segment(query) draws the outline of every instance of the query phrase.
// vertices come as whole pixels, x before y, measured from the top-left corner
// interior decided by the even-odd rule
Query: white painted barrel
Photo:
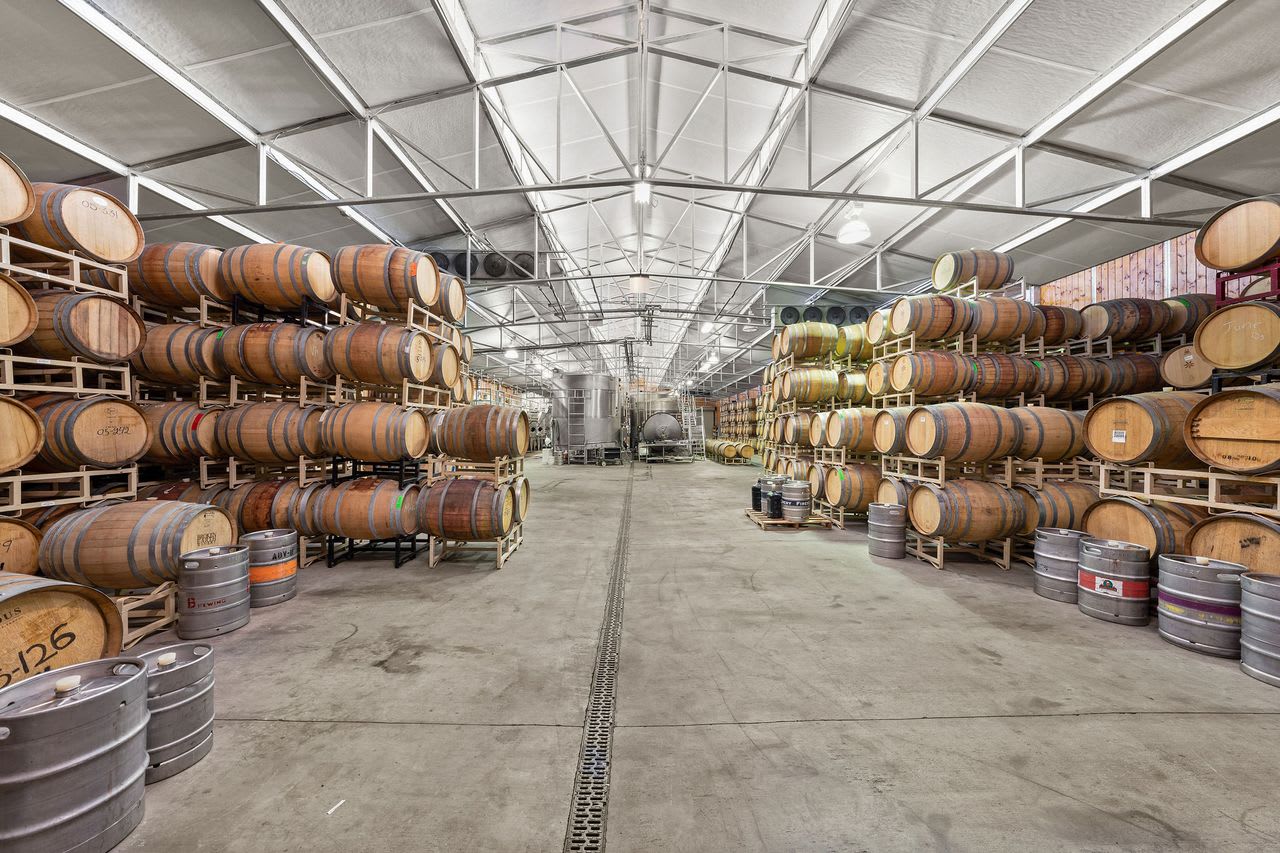
[[[1160,635],[1173,644],[1204,654],[1237,659],[1240,654],[1241,620],[1241,599],[1240,576],[1248,569],[1241,564],[1195,556],[1160,554],[1158,560],[1159,579],[1158,585],[1157,622]]]
[[[178,636],[183,639],[200,639],[231,632],[246,624],[250,619],[249,552],[245,544],[201,549],[182,554],[178,580]]]
[[[1034,545],[1034,572],[1033,589],[1036,594],[1054,601],[1076,604],[1078,600],[1080,541],[1088,535],[1081,531],[1062,528],[1036,528]]]
[[[214,712],[214,655],[210,645],[196,642],[176,644],[149,650],[140,655],[147,665],[147,703],[151,714],[147,729],[148,766],[145,777],[147,785],[168,778],[194,765],[209,753],[212,745]]]
[[[906,534],[907,510],[904,505],[881,503],[870,503],[868,514],[868,551],[870,555],[892,559],[903,559],[906,553]]]
[[[1079,609],[1084,613],[1095,618],[1127,625],[1141,626],[1149,623],[1151,606],[1151,572],[1149,551],[1143,546],[1126,542],[1087,537],[1081,540],[1077,592]]]
[[[147,747],[146,663],[138,658],[105,658],[40,673],[0,691],[0,849],[6,853],[50,853],[54,851],[108,851],[129,835],[142,819]]]
[[[1242,604],[1241,668],[1246,674],[1280,688],[1280,575],[1264,574],[1249,572],[1241,575]]]
[[[297,530],[281,529],[271,529],[249,533],[240,537],[240,543],[249,547],[250,608],[271,606],[290,600],[297,595],[297,574],[299,554]]]

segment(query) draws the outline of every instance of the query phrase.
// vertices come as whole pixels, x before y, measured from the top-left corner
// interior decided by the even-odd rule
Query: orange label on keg
[[[249,575],[251,584],[265,583],[282,579],[295,575],[297,568],[297,559],[286,562],[254,567],[250,567]]]
[[[1079,587],[1100,594],[1118,598],[1148,599],[1150,595],[1149,582],[1143,581],[1123,581],[1097,576],[1081,568],[1078,578]]]

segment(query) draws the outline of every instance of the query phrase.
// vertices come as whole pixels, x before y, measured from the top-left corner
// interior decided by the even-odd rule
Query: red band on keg
[[[1078,577],[1078,588],[1100,594],[1118,598],[1149,599],[1150,595],[1150,582],[1143,580],[1120,580],[1098,576],[1081,568]]]

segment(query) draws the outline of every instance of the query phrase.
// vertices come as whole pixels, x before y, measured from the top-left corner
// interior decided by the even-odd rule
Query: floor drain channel
[[[634,478],[634,472],[630,466],[597,651],[564,846],[565,853],[594,853],[605,849],[612,746],[615,712],[616,683],[628,558],[630,519]]]

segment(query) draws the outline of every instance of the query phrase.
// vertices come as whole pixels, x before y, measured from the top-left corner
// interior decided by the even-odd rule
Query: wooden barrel
[[[223,250],[214,246],[190,242],[148,243],[138,258],[127,265],[129,292],[151,305],[174,307],[198,307],[202,296],[218,302],[230,302],[233,294],[230,288],[219,275],[219,265]],[[109,286],[105,276],[100,270],[93,270],[86,274],[99,286]]]
[[[499,539],[511,531],[514,515],[514,497],[510,486],[477,479],[447,478],[434,484],[421,494],[417,507],[418,524],[423,531],[447,541],[471,541]]]
[[[1075,530],[1083,523],[1084,513],[1100,499],[1096,486],[1072,481],[1046,480],[1039,486],[1024,484],[1015,484],[1012,489],[1024,505],[1025,517],[1023,525],[1018,532],[1024,535],[1033,535],[1036,529],[1042,527]]]
[[[784,384],[790,380],[790,392],[786,397],[802,404],[826,402],[836,397],[839,386],[839,375],[836,371],[824,368],[810,367],[796,367],[787,373]]]
[[[922,351],[898,356],[890,364],[888,374],[890,387],[896,392],[903,393],[911,391],[922,397],[947,396],[969,388],[974,375],[971,359],[954,352],[944,351]]]
[[[277,497],[283,489],[297,487],[297,478],[281,478],[250,483],[223,490],[211,498],[209,502],[226,510],[234,522],[240,534],[278,528],[275,507]]]
[[[58,359],[82,358],[101,363],[116,363],[129,360],[142,348],[146,332],[145,326],[138,314],[120,299],[94,293],[78,293],[58,290],[36,291],[32,296],[38,312],[38,322],[32,334],[13,348],[19,354]]]
[[[1215,366],[1203,358],[1196,352],[1193,344],[1186,344],[1171,349],[1162,356],[1159,363],[1159,373],[1164,382],[1176,389],[1194,389],[1209,386]]]
[[[230,373],[248,381],[274,385],[297,385],[303,377],[318,382],[332,377],[333,370],[325,359],[325,331],[317,327],[290,323],[265,322],[229,327],[216,337],[216,357]]]
[[[176,481],[165,481],[139,486],[137,490],[136,499],[140,501],[147,500],[171,500],[192,503],[209,503],[204,498],[207,492],[212,496],[212,489],[207,490],[198,483],[190,480],[178,480]]]
[[[1133,543],[1147,547],[1153,561],[1160,554],[1186,554],[1187,534],[1196,523],[1206,517],[1206,512],[1199,508],[1157,501],[1149,504],[1127,497],[1110,497],[1098,501],[1085,512],[1081,529],[1094,537]]]
[[[1021,443],[1021,424],[1008,409],[977,403],[942,403],[912,408],[906,420],[906,443],[913,456],[925,458],[941,458],[956,462],[974,462],[1008,457]]]
[[[869,344],[875,345],[883,342],[891,337],[897,337],[890,331],[889,317],[894,305],[890,305],[875,310],[868,317],[866,323],[867,337]]]
[[[1088,395],[1101,376],[1101,367],[1090,360],[1072,356],[1062,355],[1033,360],[1033,364],[1037,369],[1037,381],[1031,393],[1043,395],[1047,400],[1072,400]]]
[[[0,152],[0,225],[5,225],[25,219],[34,212],[36,199],[32,184],[19,166],[4,154]]]
[[[1172,314],[1170,307],[1160,300],[1137,298],[1123,298],[1104,301],[1087,305],[1081,312],[1084,322],[1084,336],[1091,339],[1110,338],[1115,341],[1143,340],[1157,335],[1170,321]]]
[[[730,459],[737,458],[740,445],[736,442],[726,439],[707,439],[705,443],[706,452],[715,457],[726,459]]]
[[[4,442],[0,442],[0,473],[6,472],[21,468],[33,459],[42,449],[45,439],[44,420],[26,404],[10,397],[0,396],[0,433],[5,436]]]
[[[834,506],[853,512],[866,512],[870,503],[874,502],[882,477],[878,466],[864,463],[847,463],[843,465],[834,465],[826,467],[821,473],[823,480],[823,499]]]
[[[802,322],[785,326],[781,333],[781,350],[783,355],[789,355],[796,359],[806,359],[825,355],[833,351],[837,343],[838,329],[835,325],[821,322]]]
[[[339,249],[332,260],[332,276],[336,289],[354,302],[375,306],[386,311],[408,313],[411,303],[427,310],[439,301],[441,289],[440,273],[430,254],[387,244],[347,245]]]
[[[856,405],[863,405],[869,402],[871,396],[867,384],[866,374],[862,371],[840,371],[838,377],[836,399]]]
[[[893,305],[888,320],[889,328],[895,337],[913,334],[917,340],[930,341],[952,337],[967,329],[974,320],[974,301],[945,295],[909,296],[898,300]]]
[[[299,485],[297,478],[285,478],[273,497],[270,512],[271,523],[268,529],[286,529],[297,530],[301,537],[316,537],[324,534],[316,524],[315,513],[318,503],[313,497],[326,485],[318,482],[303,486]]]
[[[39,559],[41,571],[47,576],[108,589],[134,589],[153,586],[178,577],[182,554],[202,548],[231,545],[235,542],[234,524],[225,510],[211,505],[157,500],[103,505],[70,514],[60,519],[47,529],[41,544]]]
[[[15,236],[37,244],[66,252],[75,252],[97,261],[109,264],[126,263],[140,256],[145,242],[142,228],[127,206],[110,196],[93,189],[70,185],[34,181],[31,186],[35,197],[35,205],[31,214],[10,226]],[[26,253],[31,257],[48,258],[34,253]]]
[[[1207,516],[1199,521],[1186,534],[1186,554],[1243,564],[1252,572],[1272,574],[1280,573],[1280,521],[1243,512]]]
[[[457,276],[441,273],[440,278],[440,290],[438,299],[431,307],[431,312],[451,323],[461,323],[466,315],[467,297],[463,280]]]
[[[370,477],[362,477],[320,488],[312,498],[316,526],[326,534],[360,540],[381,540],[416,534],[420,529],[415,510],[419,501],[420,487],[414,483],[402,488],[395,481]]]
[[[264,402],[237,406],[220,413],[216,423],[217,443],[228,456],[266,463],[297,463],[300,457],[316,458],[323,456],[324,446],[321,437],[321,419],[325,408],[319,406]]]
[[[1254,387],[1225,390],[1218,394],[1200,398],[1191,409],[1182,426],[1182,436],[1189,450],[1208,466],[1245,474],[1261,474],[1280,470],[1280,382]]]
[[[950,480],[943,485],[919,484],[912,490],[907,505],[912,527],[925,536],[941,538],[948,541],[979,542],[1008,537],[1023,529],[1025,510],[1021,500],[1010,490],[996,484],[983,481],[959,479]]]
[[[432,376],[433,356],[429,336],[420,331],[378,322],[363,322],[330,329],[324,336],[324,356],[331,370],[349,379],[373,385],[399,386],[405,381],[417,384],[425,383]]]
[[[1004,342],[1017,340],[1025,336],[1036,337],[1045,329],[1046,323],[1038,308],[1025,300],[991,296],[973,300],[973,319],[966,331],[980,342]]]
[[[1280,257],[1280,200],[1273,196],[1248,199],[1231,204],[1214,213],[1199,231],[1195,243],[1195,255],[1203,265],[1214,269],[1232,271],[1248,270]]]
[[[40,528],[29,522],[19,518],[0,516],[0,573],[35,574],[38,569],[38,550],[43,534]]]
[[[1184,423],[1192,410],[1203,397],[1192,392],[1172,391],[1132,395],[1102,401],[1089,410],[1084,421],[1085,441],[1090,451],[1099,459],[1122,464],[1154,463],[1157,467],[1177,467],[1194,463],[1194,457],[1188,449],[1183,437]]]
[[[808,425],[808,446],[820,448],[825,446],[827,426],[833,413],[829,411],[821,411],[813,414]]]
[[[329,303],[336,298],[337,292],[332,279],[329,259],[321,252],[303,246],[276,243],[242,245],[225,250],[220,260],[219,275],[234,293],[251,302],[273,309],[292,309],[301,307],[308,298],[320,303]]]
[[[38,309],[30,293],[18,282],[4,273],[0,273],[0,347],[9,347],[27,339],[36,330],[39,319]],[[0,162],[0,178],[2,178],[2,162]]]
[[[197,385],[202,377],[225,381],[229,374],[218,356],[218,338],[224,330],[213,328],[202,328],[189,322],[149,326],[141,349],[130,361],[131,367],[140,378],[154,382],[178,385]]]
[[[911,489],[913,484],[899,477],[882,476],[881,480],[876,492],[875,502],[879,503],[900,505],[905,507],[908,502]]]
[[[885,455],[898,455],[904,453],[907,448],[906,424],[913,407],[905,406],[876,411],[873,423],[873,443],[876,450]]]
[[[477,462],[491,462],[504,457],[519,458],[527,452],[529,444],[529,425],[527,413],[518,408],[482,404],[449,409],[432,422],[432,430],[435,444],[443,454],[459,459]]]
[[[1064,461],[1080,455],[1084,450],[1084,416],[1079,413],[1061,409],[1037,406],[1013,407],[1009,410],[1021,424],[1021,440],[1011,455],[1026,460],[1039,458],[1048,463]]]
[[[1045,345],[1056,345],[1080,337],[1083,330],[1083,318],[1079,311],[1073,308],[1050,305],[1039,305],[1038,307],[1045,320],[1043,338]]]
[[[53,470],[74,470],[82,466],[106,469],[128,466],[142,457],[151,445],[150,429],[142,411],[133,403],[119,398],[100,395],[82,398],[61,394],[44,394],[25,398],[25,402],[42,421],[44,429],[44,444],[38,455],[39,465]]]
[[[513,495],[513,517],[516,522],[527,520],[531,495],[531,486],[526,476],[519,476],[511,484]]]
[[[1116,353],[1111,358],[1098,361],[1106,377],[1105,383],[1099,388],[1095,388],[1095,393],[1111,396],[1136,394],[1157,391],[1163,387],[1163,380],[1160,371],[1160,361],[1156,356],[1140,353]]]
[[[826,478],[828,470],[834,466],[821,463],[815,463],[810,465],[805,474],[810,487],[810,494],[814,500],[822,501],[826,500]]]
[[[963,251],[945,253],[938,257],[932,268],[932,280],[934,291],[944,291],[952,289],[974,279],[979,290],[997,290],[1009,282],[1013,275],[1014,263],[1011,255],[990,250],[972,249]]]
[[[452,346],[436,346],[433,351],[433,361],[431,371],[426,384],[440,389],[451,389],[457,382],[461,369],[457,351]]]
[[[782,341],[782,336],[780,332],[774,334],[771,340],[771,360],[775,362],[781,359],[782,355],[781,345]]]
[[[826,421],[823,446],[845,450],[857,453],[869,453],[875,451],[874,436],[874,425],[878,410],[866,408],[853,408],[834,411]]]
[[[890,392],[889,377],[889,362],[881,360],[872,363],[868,368],[865,375],[868,393],[874,397],[882,396]]]
[[[213,457],[222,455],[216,440],[216,421],[221,409],[203,409],[195,402],[165,402],[143,405],[142,410],[150,435],[150,444],[143,457],[147,461],[161,463],[181,463],[198,461],[201,456]]]
[[[321,421],[321,438],[327,454],[368,462],[389,462],[418,459],[426,455],[428,446],[427,421],[421,409],[405,407],[391,403],[373,402],[346,403],[326,410]]]
[[[1034,391],[1039,382],[1039,368],[1033,360],[1019,356],[983,352],[971,359],[971,381],[968,388],[978,397],[984,399],[1003,400]]]
[[[115,603],[100,591],[81,585],[22,573],[0,572],[0,611],[5,617],[0,623],[0,690],[39,672],[116,656],[120,653],[124,627]]]
[[[1251,301],[1226,306],[1215,311],[1206,318],[1196,330],[1194,344],[1196,353],[1212,365],[1230,371],[1241,371],[1273,365],[1280,360],[1280,304],[1269,301]]]
[[[1170,308],[1170,319],[1160,332],[1162,336],[1169,337],[1192,335],[1199,326],[1216,308],[1216,295],[1212,293],[1194,293],[1167,298],[1162,301]]]
[[[867,335],[866,322],[838,327],[837,338],[833,353],[838,358],[849,358],[853,361],[869,361],[872,357],[872,345]]]
[[[784,429],[784,439],[786,444],[809,447],[810,423],[814,417],[813,413],[801,411],[788,416]]]

